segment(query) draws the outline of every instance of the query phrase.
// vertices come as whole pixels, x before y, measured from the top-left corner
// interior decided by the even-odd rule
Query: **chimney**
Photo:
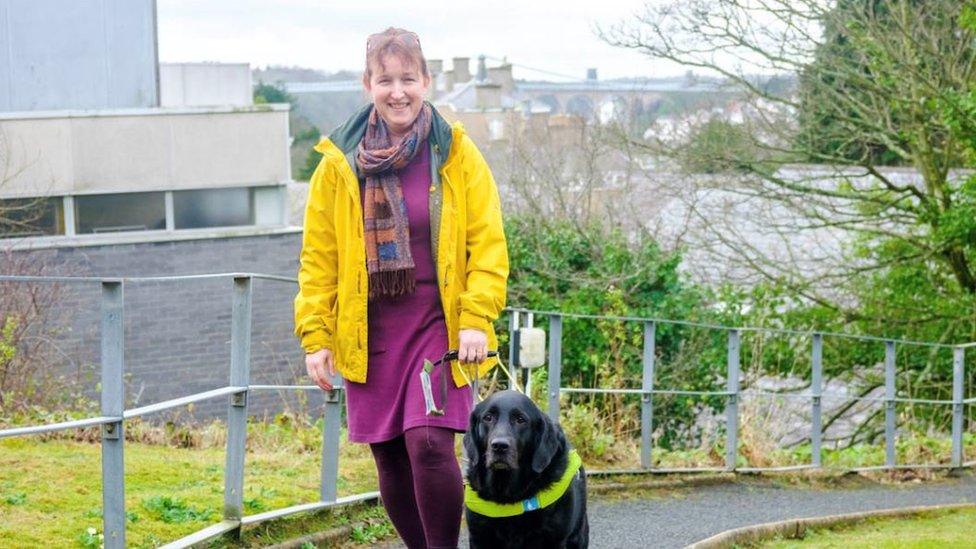
[[[586,80],[591,82],[595,82],[597,79],[597,68],[588,68],[587,71],[586,76]]]
[[[439,59],[428,59],[427,62],[428,69],[432,78],[436,80],[437,76],[443,72],[443,60]]]
[[[488,73],[485,62],[486,57],[483,54],[478,57],[478,64],[476,80],[480,83],[485,83],[488,79]]]
[[[514,81],[512,73],[512,64],[504,63],[497,67],[488,68],[488,79],[502,87],[502,94],[511,95],[514,91]]]
[[[481,109],[501,109],[501,86],[487,81],[475,84],[475,96],[476,108]]]
[[[452,81],[456,84],[462,84],[468,82],[471,78],[469,63],[469,57],[454,57],[452,60],[454,76]]]
[[[427,59],[427,66],[431,79],[431,84],[428,90],[427,98],[431,100],[437,96],[439,92],[445,91],[445,84],[446,78],[443,72],[443,60],[439,59]]]

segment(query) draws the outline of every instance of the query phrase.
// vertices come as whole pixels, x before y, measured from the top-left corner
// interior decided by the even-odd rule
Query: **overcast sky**
[[[272,64],[302,66],[327,70],[362,69],[366,36],[393,25],[417,32],[428,59],[449,59],[456,56],[507,58],[513,64],[516,78],[556,79],[518,67],[525,66],[583,78],[588,67],[598,68],[600,78],[627,76],[660,76],[683,73],[685,69],[656,62],[637,53],[612,47],[599,40],[593,32],[596,25],[610,26],[643,11],[643,0],[593,0],[569,3],[564,0],[436,1],[347,0],[336,1],[292,0],[157,0],[160,61],[165,62],[210,61],[250,63],[254,67]]]

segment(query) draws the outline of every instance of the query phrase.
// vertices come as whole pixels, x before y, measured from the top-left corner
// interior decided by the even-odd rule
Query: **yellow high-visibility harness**
[[[561,478],[556,482],[531,497],[518,502],[505,504],[484,500],[469,485],[465,485],[464,501],[467,508],[475,513],[494,518],[511,517],[544,508],[558,501],[565,493],[573,480],[580,472],[582,461],[576,450],[570,450],[567,467]]]

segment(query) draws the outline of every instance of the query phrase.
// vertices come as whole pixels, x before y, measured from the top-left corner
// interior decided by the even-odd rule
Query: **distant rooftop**
[[[360,80],[345,80],[341,81],[305,82],[287,82],[283,83],[285,90],[289,93],[318,93],[341,92],[353,92],[362,90],[363,85]]]
[[[710,92],[721,91],[722,83],[714,80],[689,80],[685,77],[675,77],[673,78],[651,79],[643,78],[604,80],[582,80],[574,82],[561,82],[517,80],[513,83],[517,91],[530,92],[548,91],[559,92],[581,91],[620,92]],[[284,82],[286,92],[299,94],[306,93],[354,92],[362,89],[362,83],[358,80],[346,80],[344,81],[312,82]],[[469,82],[461,84],[439,100],[454,102],[462,100],[465,94],[473,92],[473,85],[477,81],[473,78]]]
[[[575,91],[628,92],[712,92],[721,90],[721,82],[707,80],[697,81],[690,81],[684,77],[661,79],[644,79],[584,80],[573,82],[530,81],[518,80],[514,84],[519,91],[558,91],[562,92]]]
[[[478,108],[477,93],[477,86],[479,83],[476,79],[472,79],[465,83],[457,85],[453,91],[445,93],[437,97],[434,101],[435,104],[448,104],[457,110],[466,110]],[[510,96],[505,94],[501,94],[500,101],[500,108],[507,109],[515,108],[516,100]]]

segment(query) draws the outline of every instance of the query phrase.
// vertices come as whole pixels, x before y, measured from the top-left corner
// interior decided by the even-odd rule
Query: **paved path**
[[[748,481],[684,490],[677,495],[647,500],[595,501],[590,512],[591,526],[591,547],[598,548],[649,547],[678,548],[729,529],[750,525],[789,519],[822,516],[868,510],[967,502],[976,502],[976,479],[970,477],[927,484],[891,485],[871,485],[854,488],[829,489],[787,488],[765,481]]]
[[[732,528],[787,519],[830,515],[868,510],[967,502],[976,502],[976,477],[969,476],[964,478],[917,484],[884,485],[864,482],[855,487],[824,489],[786,487],[766,480],[739,480],[732,483],[675,490],[664,495],[652,495],[650,499],[627,498],[618,496],[591,498],[589,513],[591,531],[590,546],[596,549],[649,547],[660,548],[679,548]],[[462,532],[461,547],[467,547],[466,532]],[[394,544],[384,547],[398,547]]]

